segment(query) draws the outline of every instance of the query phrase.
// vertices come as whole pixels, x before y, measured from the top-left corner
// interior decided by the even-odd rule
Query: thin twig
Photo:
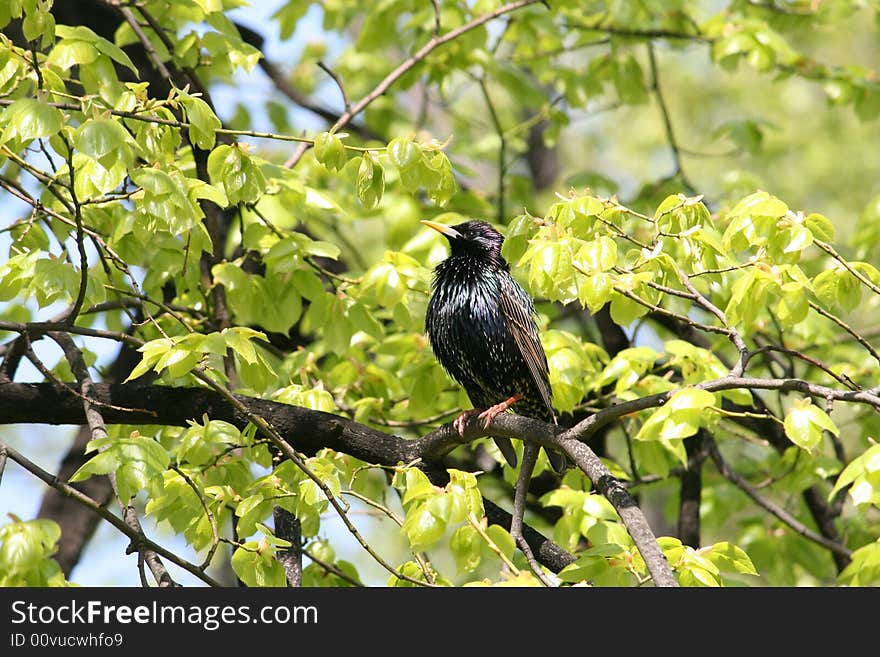
[[[490,549],[500,558],[502,562],[510,571],[513,575],[518,576],[521,572],[504,552],[488,534],[480,521],[472,511],[467,517],[468,523],[474,528]]]
[[[841,319],[832,313],[826,310],[811,300],[808,300],[809,306],[819,314],[835,323],[853,337],[860,344],[880,363],[880,355],[867,340]]]
[[[319,60],[316,65],[326,72],[335,83],[341,94],[346,112],[350,111],[351,105],[343,84],[337,74],[328,66],[324,62]]]
[[[488,22],[503,15],[522,8],[542,2],[542,0],[516,0],[478,17],[461,26],[443,34],[431,38],[428,42],[399,65],[377,84],[375,88],[339,117],[330,130],[334,132],[346,125],[356,116],[375,100],[385,94],[392,85],[426,57],[435,49]],[[305,148],[301,147],[283,164],[286,168],[293,168],[299,161],[305,152]]]
[[[729,327],[725,313],[712,303],[708,298],[698,291],[689,278],[677,265],[675,268],[677,274],[684,285],[694,296],[695,302],[703,308],[718,318],[722,325],[728,328],[728,336],[740,355],[740,359],[731,370],[731,374],[735,376],[739,376],[743,374],[749,358],[749,350],[740,334],[735,327]]]
[[[724,460],[715,441],[709,435],[704,438],[709,454],[721,474],[748,495],[756,504],[776,517],[800,535],[848,559],[852,557],[852,552],[844,545],[826,538],[807,527],[784,509],[759,495],[756,489],[730,467]]]
[[[503,223],[506,215],[505,204],[506,159],[507,145],[505,133],[490,95],[485,79],[482,77],[476,79],[480,88],[490,115],[492,123],[499,139],[498,161],[497,166],[498,170],[497,191],[498,200],[497,209],[497,223]]]
[[[527,495],[535,465],[541,448],[534,444],[525,442],[523,446],[523,454],[521,466],[514,486],[514,503],[510,531],[512,537],[525,556],[531,570],[545,586],[553,588],[557,585],[541,569],[522,533]]]
[[[177,465],[171,464],[169,467],[180,475],[197,496],[211,527],[212,533],[212,545],[207,554],[200,567],[202,570],[206,570],[210,565],[216,550],[220,543],[220,539],[219,532],[215,516],[208,506],[200,490],[194,481]]]
[[[441,30],[441,15],[440,0],[431,0],[434,14],[434,25],[432,34],[433,38],[438,38]]]
[[[880,295],[880,288],[869,279],[856,269],[845,259],[829,244],[814,237],[813,243],[824,251],[839,263],[852,275],[875,294]]]
[[[672,157],[674,168],[673,176],[678,176],[689,193],[693,193],[695,188],[690,182],[682,167],[681,152],[673,128],[669,111],[661,87],[658,67],[653,43],[649,40],[646,45],[652,78],[652,88],[660,110],[666,137]]]
[[[174,79],[169,70],[165,65],[152,42],[142,28],[140,23],[129,9],[117,1],[106,0],[106,4],[115,7],[132,30],[140,42],[154,67],[158,72],[172,87],[176,86]],[[157,30],[154,27],[154,31],[160,38],[164,35],[161,28]],[[169,48],[169,52],[173,52],[173,48]]]
[[[73,162],[73,148],[62,132],[59,136],[66,149],[66,158],[70,181],[68,189],[73,207],[73,213],[76,226],[76,243],[80,258],[80,281],[76,297],[72,306],[63,321],[67,324],[73,324],[82,308],[85,298],[88,282],[88,273],[89,269],[87,253],[85,247],[85,236],[81,205],[76,194],[75,176],[76,172]]]
[[[353,578],[333,564],[325,562],[317,557],[307,548],[303,548],[303,554],[309,558],[313,562],[319,566],[327,572],[332,574],[356,587],[364,587],[364,584]]]

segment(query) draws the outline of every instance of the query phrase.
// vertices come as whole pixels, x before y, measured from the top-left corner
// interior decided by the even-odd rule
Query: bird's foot
[[[521,394],[517,393],[508,399],[481,412],[478,416],[482,423],[484,429],[488,428],[496,416],[508,409],[522,398]]]
[[[474,415],[480,414],[484,409],[471,409],[461,413],[454,421],[453,425],[460,436],[464,437],[466,426],[469,419]]]

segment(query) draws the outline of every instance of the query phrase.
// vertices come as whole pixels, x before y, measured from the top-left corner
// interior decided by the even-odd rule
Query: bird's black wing
[[[531,298],[511,277],[505,276],[501,278],[500,308],[506,319],[518,347],[525,361],[539,392],[551,415],[555,417],[552,406],[552,393],[549,381],[549,372],[546,356],[538,335],[533,316],[534,308]]]

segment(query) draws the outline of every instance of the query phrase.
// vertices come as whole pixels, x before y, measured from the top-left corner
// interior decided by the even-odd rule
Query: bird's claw
[[[471,409],[463,412],[454,420],[453,425],[460,436],[464,437],[467,423],[471,416],[480,412],[480,409]]]
[[[506,410],[523,397],[518,393],[502,402],[486,409],[471,409],[463,412],[454,420],[453,425],[460,436],[464,437],[467,424],[471,416],[477,415],[483,429],[488,429],[495,417]]]
[[[502,402],[490,407],[478,415],[478,417],[482,422],[482,427],[487,430],[496,416],[507,410],[515,403],[521,399],[522,395],[518,393]]]
[[[505,409],[497,409],[501,405],[496,405],[479,414],[478,417],[481,421],[482,429],[488,429],[495,417]]]

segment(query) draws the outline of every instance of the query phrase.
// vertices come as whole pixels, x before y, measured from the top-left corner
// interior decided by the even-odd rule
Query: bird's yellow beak
[[[421,220],[421,223],[435,230],[448,237],[457,238],[461,237],[460,233],[450,226],[427,220]]]

